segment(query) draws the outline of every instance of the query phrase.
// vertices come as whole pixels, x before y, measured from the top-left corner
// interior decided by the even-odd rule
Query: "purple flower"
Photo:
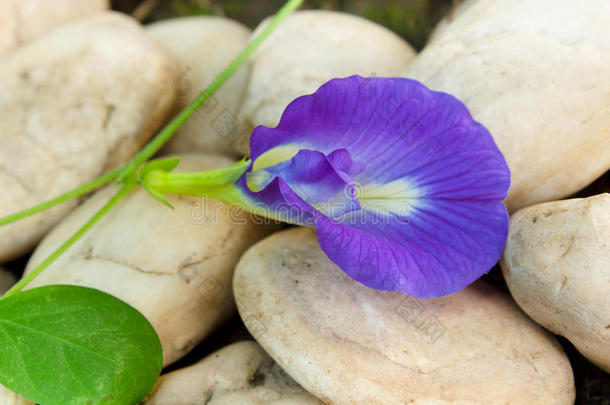
[[[140,173],[144,187],[155,197],[167,203],[161,194],[172,193],[195,195],[206,194],[240,206],[253,213],[297,224],[315,227],[320,245],[327,256],[352,278],[372,288],[401,292],[418,297],[436,297],[459,291],[491,268],[500,257],[508,232],[508,215],[503,202],[509,188],[510,173],[506,163],[488,131],[473,119],[464,105],[451,95],[432,91],[416,81],[402,78],[365,78],[353,76],[329,81],[313,94],[298,98],[287,107],[277,128],[257,127],[251,137],[251,162],[243,161],[230,168],[200,173],[168,173],[177,163],[177,159],[149,163]]]
[[[372,288],[401,292],[418,297],[435,297],[459,291],[489,270],[500,257],[508,233],[508,214],[502,201],[506,196],[510,181],[510,172],[504,159],[486,128],[474,121],[465,106],[451,95],[432,91],[416,81],[402,78],[365,78],[354,76],[328,81],[313,94],[297,98],[285,110],[277,128],[257,127],[251,136],[251,166],[236,183],[241,200],[255,212],[301,225],[315,226],[321,247],[328,257],[352,278]]]

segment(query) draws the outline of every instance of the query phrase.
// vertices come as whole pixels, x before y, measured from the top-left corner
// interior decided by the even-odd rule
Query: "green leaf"
[[[52,285],[21,292],[13,296],[0,300],[0,383],[28,399],[45,405],[96,404],[132,404],[142,399],[152,388],[162,369],[162,349],[158,336],[146,318],[135,309],[117,298],[95,289],[63,285]]]

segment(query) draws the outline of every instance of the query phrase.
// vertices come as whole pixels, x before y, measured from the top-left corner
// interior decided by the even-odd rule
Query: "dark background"
[[[422,48],[431,31],[439,20],[461,0],[307,0],[301,8],[336,10],[359,15],[382,24],[405,38],[410,44],[418,49]],[[285,0],[120,0],[112,0],[113,9],[131,14],[138,19],[145,23],[173,17],[192,15],[222,15],[239,21],[252,28],[265,18],[273,14],[284,4]]]

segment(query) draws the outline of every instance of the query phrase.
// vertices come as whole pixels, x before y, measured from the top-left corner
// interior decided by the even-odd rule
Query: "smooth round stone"
[[[305,391],[276,364],[255,342],[245,341],[230,345],[210,355],[192,366],[177,370],[161,377],[147,398],[143,401],[143,405],[192,405],[196,404],[219,405],[322,405],[321,401]]]
[[[35,404],[16,394],[2,385],[0,385],[0,405],[35,405]]]
[[[56,27],[102,11],[109,7],[109,0],[22,0],[1,0],[0,5],[0,57],[5,53],[34,40]]]
[[[161,340],[165,366],[179,359],[216,328],[235,313],[231,283],[233,272],[238,259],[249,246],[270,233],[276,227],[256,224],[251,215],[212,198],[167,196],[173,210],[153,198],[143,188],[137,188],[117,205],[100,222],[39,276],[29,284],[28,288],[52,284],[73,284],[95,288],[113,295],[135,307],[151,322]],[[98,192],[55,227],[36,249],[26,268],[27,274],[64,242],[107,202],[116,190],[116,185]],[[230,166],[234,161],[222,155],[183,155],[177,171],[202,171]]]
[[[251,32],[248,28],[238,22],[222,17],[203,16],[168,19],[146,26],[146,31],[176,59],[179,73],[171,84],[178,97],[173,112],[177,113],[190,103],[219,75],[248,44]],[[238,140],[243,128],[237,117],[238,109],[244,97],[250,73],[250,66],[246,64],[236,72],[231,77],[180,129],[164,148],[165,153],[204,152],[220,153],[232,156],[236,154],[232,144]]]
[[[276,126],[285,107],[297,97],[312,93],[320,86],[332,78],[344,77],[356,74],[367,76],[398,76],[415,54],[411,46],[394,33],[382,26],[360,17],[344,13],[321,10],[296,11],[283,22],[253,55],[250,62],[252,71],[246,97],[239,116],[252,127],[262,125],[272,127]],[[237,147],[240,153],[248,153],[247,136]],[[254,36],[269,23],[266,19],[255,31]]]
[[[606,371],[610,371],[610,194],[604,193],[589,198],[550,202],[529,207],[519,211],[511,217],[509,233],[501,265],[509,288],[516,301],[527,314],[538,323],[554,333],[564,336],[586,357]]]
[[[329,260],[319,247],[313,229],[294,228],[268,237],[248,250],[238,264],[233,283],[238,310],[248,329],[269,355],[305,389],[328,403],[339,404],[572,404],[575,396],[572,372],[568,359],[554,338],[524,315],[509,297],[480,281],[455,294],[440,298],[418,299],[398,293],[373,290],[353,281]]]
[[[16,280],[15,276],[10,272],[0,267],[0,294],[4,293],[5,292],[14,284],[15,284]]]
[[[171,59],[143,30],[136,21],[122,14],[106,12],[53,30],[42,38],[18,49],[5,60],[0,60],[0,180],[3,192],[0,196],[0,218],[54,197],[83,184],[126,161],[140,148],[163,122],[173,103],[174,95],[168,85],[175,76]],[[29,251],[59,219],[76,206],[77,201],[73,200],[52,209],[0,228],[0,263],[15,258]]]
[[[585,3],[568,0],[507,1],[503,0],[471,0],[463,3],[453,16],[438,29],[432,40],[405,69],[402,76],[419,80],[432,89],[450,93],[465,103],[475,119],[488,128],[506,159],[512,173],[511,187],[506,202],[510,212],[532,204],[561,198],[577,192],[610,168],[610,150],[608,136],[610,125],[610,49],[610,1],[592,0]]]

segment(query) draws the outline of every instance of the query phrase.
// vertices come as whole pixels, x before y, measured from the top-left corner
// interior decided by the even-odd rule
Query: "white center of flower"
[[[422,190],[415,185],[403,178],[385,184],[375,185],[368,185],[360,187],[355,187],[355,194],[359,201],[363,210],[370,211],[385,215],[394,215],[402,217],[408,216],[422,201]]]

